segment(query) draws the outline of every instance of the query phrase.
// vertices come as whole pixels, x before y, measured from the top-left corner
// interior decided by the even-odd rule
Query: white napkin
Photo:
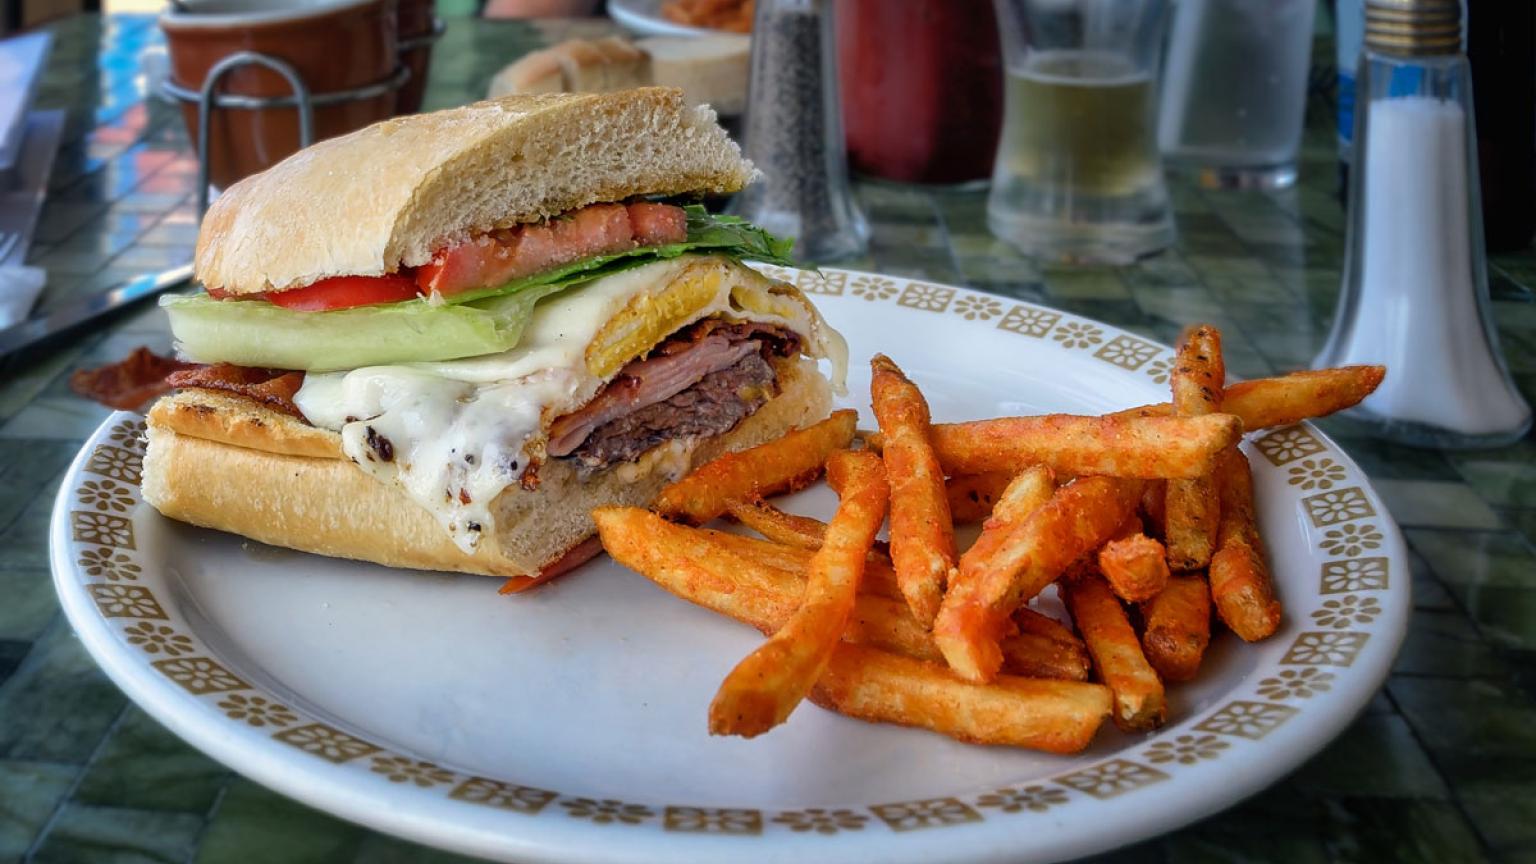
[[[47,271],[40,267],[15,265],[11,266],[0,266],[0,329],[4,329],[26,320],[37,297],[46,283]]]

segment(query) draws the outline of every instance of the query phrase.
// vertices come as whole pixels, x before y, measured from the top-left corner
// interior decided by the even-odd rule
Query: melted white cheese
[[[346,455],[381,482],[395,483],[439,520],[460,548],[471,553],[481,538],[495,529],[491,504],[500,493],[521,478],[533,454],[542,455],[546,422],[588,402],[604,383],[587,370],[585,352],[602,327],[636,295],[667,283],[689,260],[685,257],[628,270],[543,300],[536,307],[518,347],[504,353],[451,361],[370,367],[344,372],[307,375],[294,401],[311,424],[340,431]],[[730,310],[729,287],[723,285],[719,296],[696,315],[696,320]]]

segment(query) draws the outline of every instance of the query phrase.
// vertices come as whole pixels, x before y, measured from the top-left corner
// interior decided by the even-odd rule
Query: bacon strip
[[[498,593],[503,595],[523,592],[547,583],[585,563],[604,550],[600,538],[595,535],[588,538],[569,550],[557,560],[546,566],[535,576],[521,575],[511,577],[498,589]]]
[[[172,386],[166,382],[167,376],[178,371],[196,368],[199,364],[182,361],[156,354],[142,345],[121,361],[92,369],[77,370],[70,376],[69,385],[74,392],[84,397],[116,409],[134,411],[153,399],[168,393]]]
[[[257,402],[271,409],[301,419],[305,419],[293,400],[304,379],[304,372],[245,367],[222,363],[209,366],[201,366],[174,372],[165,380],[170,388],[183,389],[190,388],[205,389],[234,394]]]

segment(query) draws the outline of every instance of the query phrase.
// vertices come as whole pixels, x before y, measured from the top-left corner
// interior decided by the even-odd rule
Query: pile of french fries
[[[803,699],[859,719],[925,728],[965,741],[1073,753],[1087,747],[1107,717],[1128,732],[1155,729],[1167,721],[1166,684],[1195,678],[1211,638],[1212,616],[1245,641],[1260,641],[1277,631],[1283,611],[1267,566],[1256,519],[1250,468],[1238,445],[1244,433],[1322,416],[1352,406],[1375,390],[1386,372],[1382,367],[1345,367],[1226,385],[1219,331],[1201,324],[1184,332],[1171,376],[1172,401],[1101,416],[1043,415],[933,425],[923,393],[887,356],[873,357],[871,399],[879,431],[860,435],[851,409],[753,449],[718,458],[664,489],[652,509],[604,507],[592,513],[608,554],[679,597],[757,628],[769,638],[728,673],[708,711],[710,733],[753,737],[783,723]],[[824,475],[840,500],[829,523],[783,511],[765,499],[804,488]],[[1053,584],[1071,617],[1070,626],[1030,605]],[[981,522],[980,534],[968,548],[957,549],[954,525]],[[724,516],[760,534],[762,539],[703,527]],[[888,519],[889,542],[876,539]]]

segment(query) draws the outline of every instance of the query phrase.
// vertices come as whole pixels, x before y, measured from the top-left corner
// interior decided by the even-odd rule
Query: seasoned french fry
[[[1141,481],[1104,477],[1088,477],[1057,489],[1049,500],[1012,528],[1005,541],[977,549],[981,540],[963,557],[934,625],[934,636],[951,667],[967,680],[989,681],[1003,662],[998,643],[1007,630],[1010,613],[1033,597],[1079,558],[1101,545],[1133,512],[1142,493]]]
[[[1057,580],[1069,582],[1088,576],[1099,576],[1098,551],[1094,550],[1081,556],[1064,569]],[[1141,532],[1140,520],[1133,514],[1105,538],[1104,543],[1127,538]]]
[[[1196,416],[1221,412],[1225,383],[1225,371],[1220,332],[1214,326],[1202,324],[1189,327],[1181,337],[1174,366],[1170,374],[1170,384],[1173,394],[1172,404],[1176,413],[1182,416]]]
[[[770,635],[784,627],[800,604],[810,555],[806,553],[799,564],[790,569],[764,563],[761,555],[742,554],[730,540],[738,535],[677,525],[639,508],[604,507],[593,512],[604,545],[616,562],[635,570],[674,595],[734,619]],[[904,600],[863,593],[858,597],[842,638],[928,659],[941,658],[927,631],[912,618]],[[751,541],[764,547],[775,544]]]
[[[1144,628],[1142,643],[1146,659],[1165,681],[1176,682],[1191,680],[1197,672],[1210,638],[1211,596],[1206,579],[1199,574],[1173,577],[1161,593],[1143,606]]]
[[[1251,470],[1246,458],[1239,450],[1233,448],[1223,455],[1216,478],[1220,493],[1222,511],[1218,534],[1217,550],[1212,559],[1208,575],[1213,602],[1222,621],[1246,642],[1259,641],[1273,634],[1278,628],[1283,610],[1276,597],[1264,555],[1255,515]]]
[[[1069,626],[1042,612],[1029,606],[1020,606],[1013,614],[1014,622],[1021,632],[1040,636],[1058,642],[1082,646],[1082,641]]]
[[[948,579],[952,592],[960,590],[959,583],[985,567],[987,563],[1005,554],[1014,532],[1033,512],[1050,500],[1055,488],[1052,471],[1042,466],[1034,466],[1017,474],[999,496],[992,513],[984,523],[982,532],[962,556],[958,566]]]
[[[1168,566],[1177,571],[1199,570],[1207,566],[1214,551],[1219,505],[1210,473],[1198,477],[1174,479],[1167,482],[1165,517],[1165,538]],[[1181,416],[1200,416],[1221,411],[1225,376],[1220,333],[1211,325],[1198,325],[1187,329],[1180,340],[1176,361],[1170,377],[1175,412]]]
[[[955,525],[968,524],[984,521],[992,512],[996,501],[1013,477],[1007,472],[990,472],[952,477],[946,481],[946,493],[949,501],[952,519]]]
[[[1140,533],[1135,533],[1128,537],[1112,540],[1105,544],[1097,556],[1098,567],[1106,581],[1117,596],[1128,602],[1142,602],[1157,596],[1168,583],[1170,573],[1163,544]]]
[[[915,384],[886,356],[878,353],[872,360],[871,396],[873,409],[885,440],[882,457],[891,488],[890,515],[891,556],[902,592],[918,620],[928,625],[937,613],[949,571],[956,564],[956,552],[952,520],[942,472],[929,439],[930,416],[927,402]]]
[[[1207,566],[1215,544],[1215,532],[1219,518],[1219,504],[1211,479],[1207,477],[1170,480],[1165,493],[1164,542],[1166,546],[1168,568],[1180,572],[1198,571]]]
[[[832,455],[830,462],[842,476],[840,505],[828,526],[822,546],[811,558],[800,606],[781,629],[734,667],[723,681],[709,709],[710,734],[755,737],[784,722],[823,673],[854,609],[858,584],[864,570],[870,546],[884,521],[891,494],[880,459],[873,453],[841,450]]]
[[[672,594],[770,633],[789,618],[800,604],[800,578],[749,555],[740,555],[718,541],[725,534],[673,524],[645,509],[628,507],[598,507],[591,512],[604,548],[615,561],[647,577]]]
[[[773,542],[813,551],[820,548],[827,524],[815,518],[788,513],[761,499],[747,501],[733,501],[727,503],[727,512],[740,523],[754,530]],[[872,547],[870,562],[890,566],[888,547],[884,541],[876,540]]]
[[[808,552],[781,546],[798,557],[764,564],[765,552],[775,544],[708,529],[677,525],[641,508],[604,507],[593,512],[605,547],[616,562],[635,570],[675,596],[731,618],[770,635],[781,629],[798,607],[803,593]],[[942,662],[942,656],[928,631],[914,619],[891,581],[889,596],[860,593],[841,638],[924,660]],[[1028,664],[1018,667],[1005,663],[1005,673],[1070,680],[1086,680],[1087,662],[1075,663],[1071,651],[1061,647],[1075,638],[1058,624],[1055,632],[1033,641],[1029,629],[1002,642],[1005,656]]]
[[[653,505],[657,512],[694,524],[702,524],[724,513],[728,501],[768,496],[802,488],[820,475],[824,464],[831,453],[849,445],[855,429],[857,413],[851,410],[835,411],[826,420],[750,449],[721,456],[701,466],[685,477],[663,488]]]
[[[1325,416],[1354,406],[1375,391],[1386,374],[1385,366],[1347,366],[1327,369],[1298,371],[1279,376],[1235,383],[1225,388],[1221,411],[1239,417],[1246,432],[1279,426],[1285,426]],[[1124,410],[1107,416],[1118,418],[1147,418],[1174,414],[1173,407],[1169,402]]]
[[[1166,481],[1149,481],[1141,501],[1140,508],[1149,536],[1161,540],[1166,537]]]
[[[916,621],[902,597],[891,598],[870,594],[859,594],[856,604],[842,635],[844,641],[865,644],[888,651],[925,660],[941,662],[942,656],[925,627]]]
[[[1027,677],[1087,681],[1090,670],[1089,657],[1084,643],[1066,627],[1053,619],[1028,607],[1020,607],[1014,614],[1013,619],[1020,632],[1000,642],[1004,658],[1003,669],[1005,673]]]
[[[939,664],[883,652],[867,647],[843,643],[836,648],[827,669],[812,691],[811,698],[818,705],[858,719],[925,728],[966,742],[1023,747],[1063,754],[1079,752],[1088,745],[1110,710],[1110,693],[1103,685],[1000,676],[986,686],[964,681]]]
[[[1128,731],[1146,731],[1161,726],[1166,718],[1166,699],[1162,683],[1144,655],[1141,646],[1121,604],[1101,578],[1089,577],[1062,586],[1067,606],[1092,658],[1100,678],[1112,691],[1115,704],[1110,718],[1122,729]]]
[[[727,502],[727,512],[740,523],[752,529],[771,541],[802,549],[815,550],[820,548],[827,524],[813,518],[787,513],[760,499]]]
[[[1022,632],[1001,640],[1000,646],[1003,656],[1002,674],[1027,678],[1072,681],[1089,681],[1090,665],[1086,649],[1081,643],[1060,642],[1035,634]],[[914,656],[913,652],[898,652]],[[933,659],[942,662],[942,656]]]
[[[1218,414],[1192,418],[1165,416],[1136,417],[1060,415],[1009,417],[931,426],[931,439],[943,470],[950,475],[1002,472],[1013,473],[1036,464],[1047,466],[1061,476],[1111,476],[1145,479],[1198,476],[1211,470],[1217,452],[1237,441],[1242,432],[1239,419]],[[872,443],[886,446],[884,438]]]
[[[1144,526],[1139,514],[1134,510],[1113,533],[1107,542],[1117,540],[1124,540],[1144,533]]]
[[[717,541],[739,555],[782,570],[803,574],[814,551],[736,534],[711,531]],[[897,585],[895,573],[887,557],[876,551],[871,551],[867,557],[866,567],[860,586],[861,593],[869,593],[904,600]]]
[[[1290,425],[1353,407],[1376,390],[1386,374],[1385,366],[1352,366],[1332,369],[1299,371],[1273,379],[1262,379],[1237,383],[1227,388],[1222,411],[1240,416],[1247,431]]]
[[[1102,475],[1155,479],[1200,476],[1213,468],[1215,452],[1236,440],[1224,420],[1199,420],[1175,417],[1171,402],[1130,408],[1103,416],[1053,415],[1005,417],[950,424],[935,424],[931,430],[933,444],[944,470],[954,476],[996,471],[1012,472],[1032,464],[1045,464],[1064,476]],[[1355,366],[1307,371],[1237,383],[1226,388],[1219,416],[1236,416],[1240,430],[1253,431],[1317,418],[1354,406],[1377,389],[1386,372],[1383,366]],[[884,437],[876,432],[865,440],[870,449],[883,449]]]
[[[983,524],[983,534],[1006,535],[1007,531],[1020,524],[1050,499],[1056,488],[1054,473],[1044,466],[1033,466],[1020,472],[1013,477],[994,503],[993,512]]]
[[[1067,629],[1057,624],[1058,629],[1049,631],[1024,618],[1020,618],[1019,632],[1002,640],[1001,647],[1004,657],[1003,673],[1022,677],[1078,681],[1087,681],[1090,668],[1087,652],[1082,642]],[[904,601],[870,594],[860,594],[843,636],[844,641],[862,644],[922,660],[943,663],[943,657],[928,631],[913,618]]]

